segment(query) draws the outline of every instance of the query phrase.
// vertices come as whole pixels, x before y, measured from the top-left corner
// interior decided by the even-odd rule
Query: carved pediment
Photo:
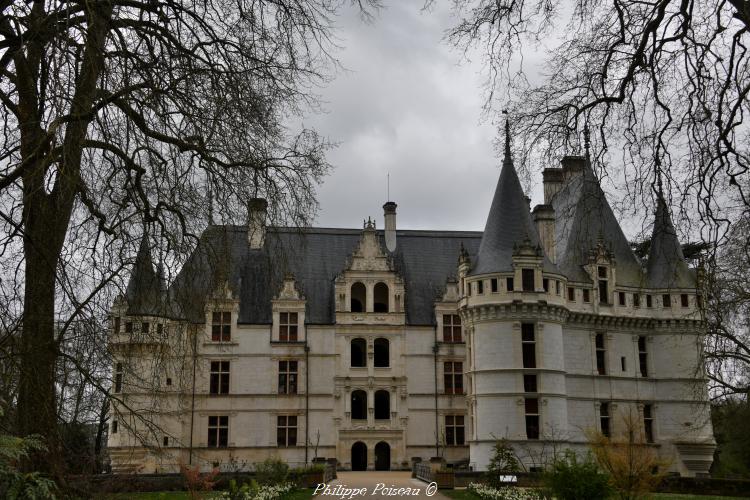
[[[382,247],[376,233],[374,221],[369,220],[365,222],[359,243],[350,258],[348,270],[355,271],[393,271],[393,267],[388,256]]]
[[[299,291],[297,287],[294,275],[290,274],[286,274],[284,278],[282,286],[280,291],[274,300],[305,300],[305,298]]]

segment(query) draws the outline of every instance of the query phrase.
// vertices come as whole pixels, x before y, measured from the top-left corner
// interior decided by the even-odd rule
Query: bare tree
[[[334,14],[344,1],[334,0],[201,2],[106,0],[64,2],[38,0],[4,2],[0,28],[0,97],[3,122],[0,143],[0,216],[3,225],[0,258],[3,262],[1,292],[9,310],[24,311],[16,352],[18,369],[17,430],[21,435],[41,434],[52,452],[35,456],[28,466],[59,473],[56,388],[56,371],[61,342],[75,317],[96,310],[95,299],[109,286],[118,285],[145,224],[151,235],[165,241],[164,250],[175,261],[194,243],[193,234],[206,222],[212,198],[222,221],[239,217],[250,196],[266,197],[275,220],[304,225],[315,209],[314,184],[326,171],[325,142],[311,129],[293,133],[285,124],[315,101],[311,90],[333,73],[331,28]]]
[[[621,195],[617,208],[626,216],[653,220],[646,207],[655,207],[657,195],[663,192],[680,211],[676,219],[692,241],[702,240],[705,244],[706,276],[718,285],[723,277],[738,283],[725,272],[732,246],[745,245],[748,231],[732,228],[750,218],[750,143],[745,115],[750,109],[750,55],[747,50],[750,25],[750,2],[743,0],[453,0],[460,19],[447,33],[448,42],[467,51],[477,48],[483,55],[487,71],[487,111],[491,114],[502,106],[513,116],[515,140],[522,150],[520,165],[539,168],[550,166],[559,156],[580,150],[580,131],[588,125],[596,132],[592,138],[593,161],[601,179],[608,177]],[[726,322],[727,316],[746,318],[728,289],[714,292],[706,317],[711,326],[707,342],[707,360],[713,368],[723,367],[712,375],[715,382],[727,383],[725,390],[739,391],[745,383],[731,378],[730,373],[748,378],[747,320]],[[716,301],[722,298],[730,300],[723,304]]]

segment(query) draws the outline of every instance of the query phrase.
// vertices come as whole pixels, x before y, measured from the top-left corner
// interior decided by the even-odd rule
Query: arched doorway
[[[381,441],[375,445],[375,469],[381,471],[385,471],[390,470],[390,446],[385,442]]]
[[[352,445],[351,452],[351,457],[352,471],[367,471],[367,447],[365,443],[361,442],[357,442]]]

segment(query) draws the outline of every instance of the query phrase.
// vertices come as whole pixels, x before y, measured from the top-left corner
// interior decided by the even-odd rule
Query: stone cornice
[[[565,323],[569,313],[566,308],[556,305],[552,305],[542,301],[534,303],[528,302],[515,301],[510,303],[492,304],[470,307],[462,309],[460,313],[464,322],[478,323],[499,320],[520,320],[533,318],[537,320],[559,323]]]

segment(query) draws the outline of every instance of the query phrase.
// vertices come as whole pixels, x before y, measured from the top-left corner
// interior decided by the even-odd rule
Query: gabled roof
[[[125,296],[128,306],[126,314],[131,315],[139,315],[162,316],[166,314],[165,307],[165,292],[166,288],[164,278],[154,268],[147,233],[145,231],[140,243],[133,270],[128,283]]]
[[[618,284],[629,286],[641,286],[643,282],[643,274],[640,262],[633,252],[621,228],[591,167],[590,161],[586,159],[581,173],[570,179],[552,199],[556,220],[555,225],[556,265],[571,281],[591,282],[591,278],[584,269],[592,252],[601,244],[607,249],[615,260]]]
[[[512,258],[515,246],[528,243],[533,247],[538,247],[543,256],[544,270],[553,272],[557,272],[555,267],[543,252],[538,234],[530,212],[528,203],[519,180],[511,158],[507,122],[506,125],[506,143],[505,156],[479,249],[471,271],[471,275],[513,271]]]
[[[685,261],[682,250],[665,201],[660,192],[658,197],[656,213],[647,266],[648,286],[652,288],[692,288],[696,286],[695,276]]]
[[[259,250],[250,250],[247,240],[247,228],[243,226],[210,226],[201,236],[198,247],[185,264],[170,289],[173,316],[203,323],[206,298],[216,286],[216,267],[226,254],[228,283],[239,301],[239,322],[249,324],[271,324],[271,300],[279,292],[286,274],[293,273],[300,293],[306,298],[306,322],[310,324],[333,324],[335,317],[335,280],[346,268],[348,259],[359,243],[362,230],[314,228],[304,229],[271,227],[267,229],[264,247]],[[390,255],[397,273],[404,279],[406,291],[405,306],[407,325],[434,325],[434,301],[442,297],[447,279],[455,275],[461,243],[473,254],[477,250],[482,235],[478,232],[430,231],[398,230],[396,251]],[[383,247],[383,231],[376,231]]]

